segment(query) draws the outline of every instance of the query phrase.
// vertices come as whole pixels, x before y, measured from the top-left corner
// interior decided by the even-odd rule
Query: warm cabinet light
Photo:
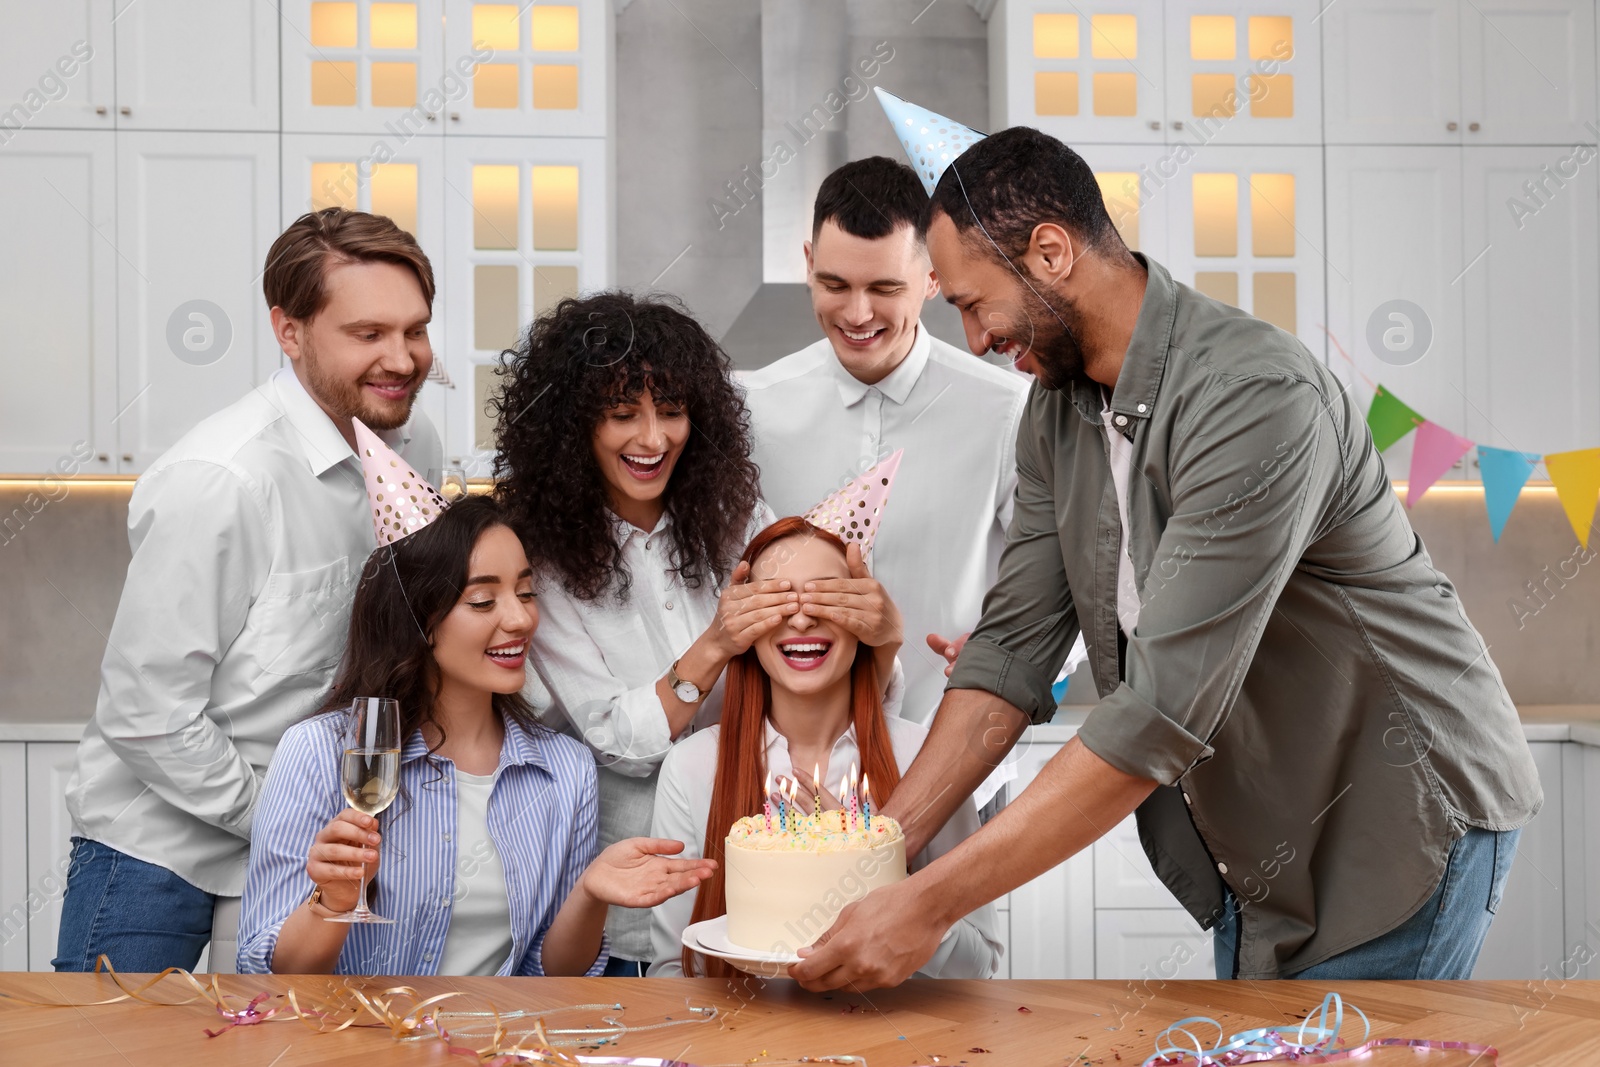
[[[1255,118],[1292,118],[1294,114],[1294,79],[1291,74],[1249,74],[1247,82],[1248,97],[1250,101],[1250,115]]]
[[[1250,175],[1252,244],[1252,254],[1261,257],[1292,257],[1295,253],[1295,179],[1293,174],[1256,173]]]
[[[417,99],[416,85],[417,81],[416,64],[411,62],[372,62],[371,67],[371,103],[376,107],[410,108],[415,106]]]
[[[1237,114],[1239,99],[1234,75],[1225,73],[1196,73],[1191,76],[1191,98],[1193,115],[1197,117],[1232,118]]]
[[[1138,58],[1137,16],[1130,14],[1096,14],[1091,17],[1091,55],[1095,58],[1132,60]]]
[[[416,4],[410,3],[374,2],[369,7],[370,44],[373,49],[416,49],[418,40]]]
[[[540,250],[576,250],[578,246],[578,168],[574,166],[533,166],[532,170],[533,248]]]
[[[478,249],[514,249],[518,247],[519,193],[519,165],[479,165],[473,167],[472,194],[474,221],[474,247]]]
[[[1079,77],[1077,71],[1037,71],[1035,75],[1035,113],[1039,115],[1072,116],[1079,114]]]
[[[357,209],[358,184],[355,164],[351,162],[312,162],[310,175],[311,209],[317,211],[330,207],[337,207],[353,210]]]
[[[1194,288],[1205,295],[1228,305],[1236,307],[1240,307],[1238,277],[1237,271],[1197,271],[1195,275]]]
[[[579,15],[576,6],[539,4],[530,8],[532,47],[534,51],[555,52],[576,52],[579,46]]]
[[[311,65],[312,84],[311,89],[311,101],[314,106],[330,106],[351,107],[357,104],[357,64],[352,61],[314,61]]]
[[[1293,18],[1289,16],[1251,16],[1248,20],[1248,39],[1249,57],[1253,60],[1277,59],[1286,60],[1293,57]]]
[[[475,108],[516,109],[519,105],[519,85],[520,65],[516,63],[495,63],[476,66],[473,78],[473,104]]]
[[[578,108],[578,67],[570,64],[535,64],[532,71],[533,99],[533,108],[544,110],[570,110]]]
[[[577,267],[567,266],[539,265],[534,268],[534,302],[533,315],[537,317],[552,309],[563,299],[577,296],[579,288]]]
[[[1296,333],[1297,322],[1296,305],[1296,275],[1292,272],[1259,272],[1254,275],[1251,312],[1256,317],[1271,323],[1291,334]]]
[[[417,237],[418,187],[418,169],[416,164],[404,163],[387,163],[373,165],[370,180],[371,212],[390,218],[402,229]]]
[[[1132,72],[1110,71],[1095,71],[1093,75],[1093,113],[1098,116],[1133,116],[1137,114],[1137,75]]]
[[[311,6],[310,40],[313,46],[319,48],[356,48],[358,43],[357,3],[352,2],[313,2]]]
[[[472,33],[474,42],[479,42],[498,53],[513,52],[520,50],[520,26],[517,4],[475,4],[472,9]]]
[[[1194,255],[1208,257],[1230,257],[1238,255],[1238,175],[1231,173],[1197,173],[1192,176],[1194,243]]]
[[[1138,174],[1131,172],[1100,172],[1095,175],[1109,215],[1129,250],[1139,250],[1139,197]]]
[[[1036,58],[1057,59],[1074,59],[1079,57],[1079,32],[1078,15],[1071,13],[1036,13],[1033,17],[1033,53]]]
[[[1225,61],[1235,59],[1237,53],[1235,20],[1233,16],[1221,15],[1195,15],[1190,17],[1190,59],[1204,61]]]

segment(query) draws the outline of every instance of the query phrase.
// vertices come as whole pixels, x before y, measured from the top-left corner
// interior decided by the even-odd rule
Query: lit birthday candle
[[[769,771],[764,781],[763,799],[764,817],[764,824],[767,832],[771,832],[771,776]]]
[[[857,785],[857,765],[852,761],[848,782],[849,796],[849,805],[852,825],[859,816]]]
[[[814,764],[813,782],[814,798],[814,815],[820,817],[822,811],[821,802],[820,765]]]
[[[787,807],[785,803],[786,790],[780,777],[780,784],[778,792],[779,814],[779,819],[780,831],[787,832]]]
[[[842,831],[848,834],[851,829],[847,812],[847,809],[842,802],[839,811]],[[841,779],[839,796],[843,798],[848,790],[849,786],[849,779],[846,777]]]
[[[862,805],[864,828],[868,833],[871,829],[871,811],[870,788],[868,777],[863,774],[862,783]]]

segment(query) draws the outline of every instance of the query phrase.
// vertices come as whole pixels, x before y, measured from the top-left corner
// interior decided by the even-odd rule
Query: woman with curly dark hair
[[[651,824],[657,770],[674,739],[719,719],[724,667],[801,606],[785,581],[748,582],[748,565],[737,562],[747,541],[775,518],[760,500],[746,413],[726,355],[696,321],[672,303],[608,292],[564,301],[534,324],[501,364],[502,388],[492,404],[498,418],[497,495],[538,572],[542,623],[530,647],[530,658],[550,697],[549,717],[591,747],[600,766],[601,846],[643,834]],[[651,956],[649,914],[613,907],[606,927],[614,957],[607,974],[639,974]]]

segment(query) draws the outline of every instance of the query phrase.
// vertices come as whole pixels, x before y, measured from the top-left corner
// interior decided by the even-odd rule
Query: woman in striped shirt
[[[521,694],[527,643],[538,623],[529,563],[519,540],[488,498],[466,498],[412,535],[373,553],[356,593],[346,654],[322,713],[287,730],[270,766],[255,819],[239,935],[239,971],[301,973],[564,975],[602,973],[608,956],[602,931],[608,905],[647,908],[698,885],[715,867],[711,862],[668,858],[685,847],[680,842],[632,838],[598,851],[596,771],[585,746],[540,726]],[[353,696],[392,695],[402,704],[401,796],[380,820],[345,807],[340,791],[341,711]],[[393,924],[347,924],[324,921],[355,907],[364,863],[372,883],[370,906]]]

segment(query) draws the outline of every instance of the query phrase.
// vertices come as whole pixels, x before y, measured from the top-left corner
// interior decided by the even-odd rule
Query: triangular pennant
[[[875,86],[877,98],[903,146],[911,166],[923,183],[930,198],[942,173],[962,152],[986,136],[958,122],[901,99]]]
[[[869,560],[894,479],[903,454],[900,448],[809,510],[803,517],[812,524],[829,531],[848,543],[854,541],[860,544],[864,562]]]
[[[1379,384],[1369,409],[1367,420],[1377,450],[1381,453],[1423,423],[1424,419]]]
[[[1475,444],[1470,440],[1459,436],[1424,418],[1418,428],[1413,450],[1405,506],[1410,507]]]
[[[1568,518],[1583,547],[1587,549],[1590,531],[1597,502],[1600,498],[1600,447],[1545,455],[1544,463]]]
[[[1498,541],[1523,487],[1530,477],[1540,459],[1540,455],[1478,445],[1478,456],[1486,507],[1494,541]]]

